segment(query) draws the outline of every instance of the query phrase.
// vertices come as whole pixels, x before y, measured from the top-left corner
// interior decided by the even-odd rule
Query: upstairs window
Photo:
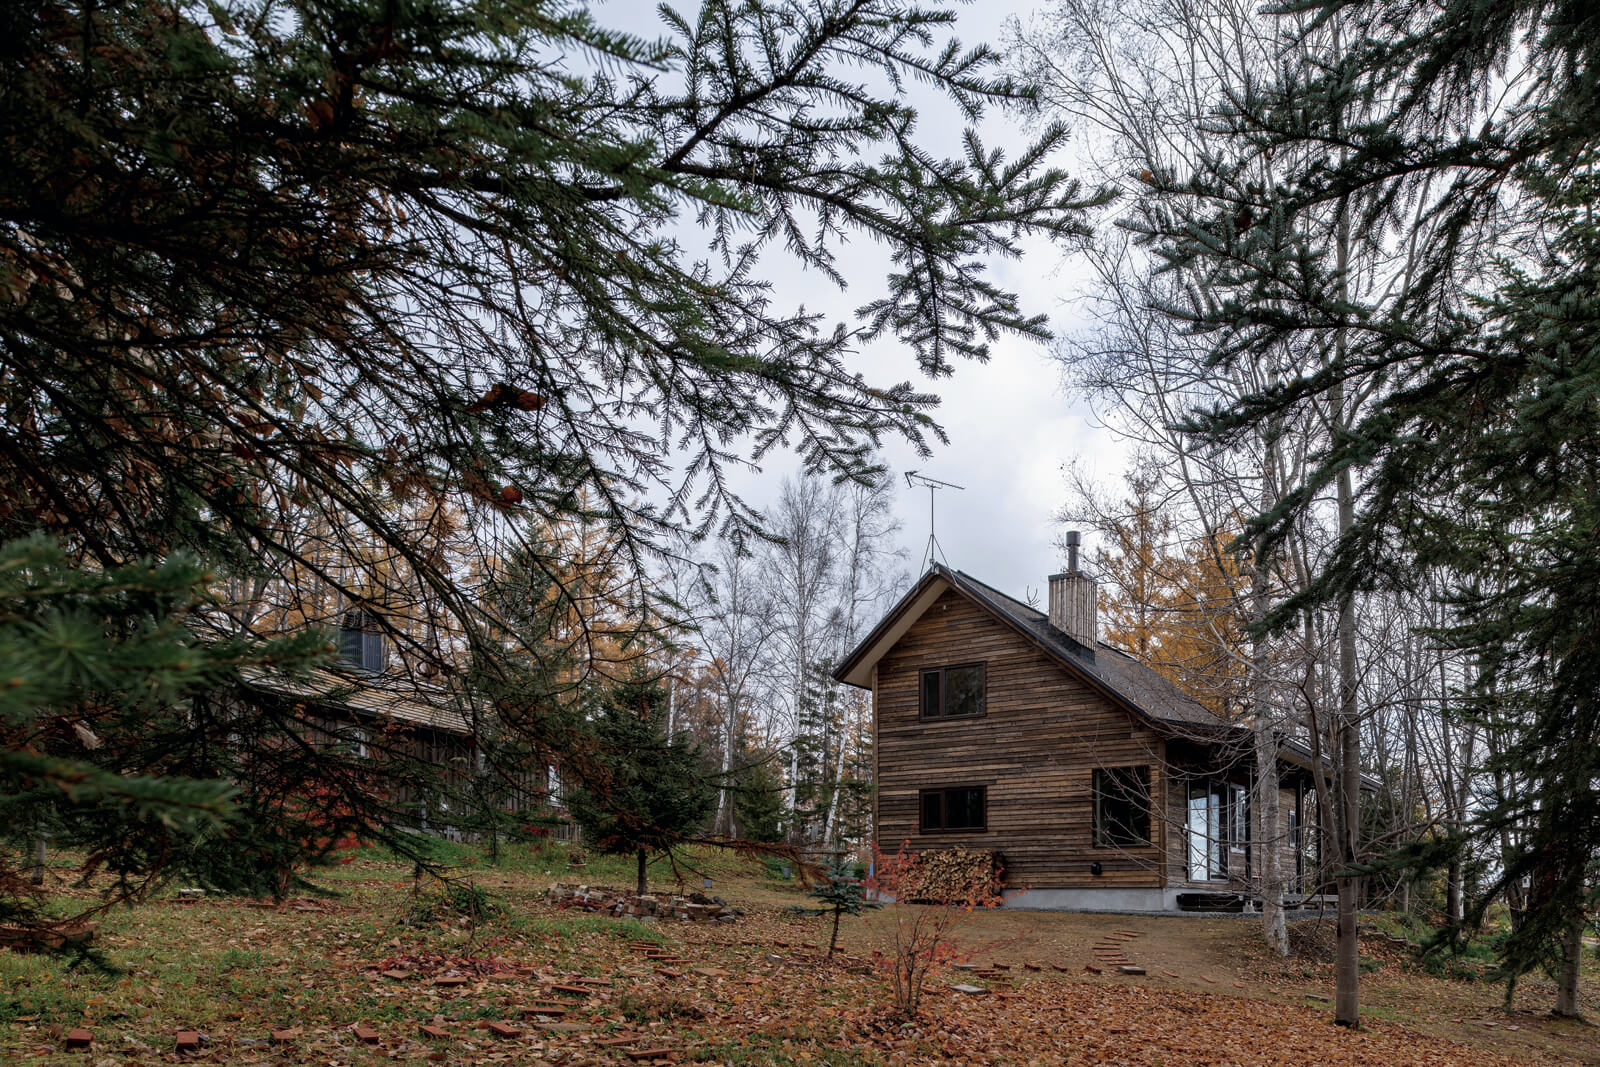
[[[1151,844],[1151,827],[1148,765],[1097,769],[1093,773],[1094,823],[1095,846],[1099,848],[1145,847]]]
[[[975,786],[925,790],[919,793],[920,807],[919,828],[920,832],[965,830],[978,831],[986,830],[986,787]]]
[[[921,717],[925,719],[975,717],[985,714],[985,666],[981,663],[926,670],[921,673]]]
[[[345,614],[340,628],[339,641],[340,660],[347,666],[374,673],[382,672],[385,665],[385,645],[383,633],[375,618],[364,612],[352,611]]]

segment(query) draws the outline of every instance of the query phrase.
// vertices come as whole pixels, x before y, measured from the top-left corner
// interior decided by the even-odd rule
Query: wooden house
[[[875,839],[882,850],[964,847],[997,851],[1003,867],[1009,905],[1127,912],[1250,907],[1252,864],[1261,847],[1280,848],[1285,876],[1294,884],[1308,875],[1300,820],[1310,782],[1308,752],[1286,743],[1280,750],[1282,835],[1269,844],[1252,825],[1252,731],[1218,717],[1147,665],[1096,639],[1096,583],[1077,568],[1075,554],[1067,572],[1050,577],[1048,611],[1041,611],[937,562],[842,663],[834,678],[872,691],[875,722]]]
[[[346,615],[338,632],[338,660],[332,665],[290,676],[262,670],[246,670],[236,700],[277,702],[307,743],[320,749],[340,748],[352,759],[371,765],[397,820],[413,830],[461,840],[470,835],[459,827],[461,799],[471,778],[485,772],[477,739],[490,714],[468,695],[393,668],[382,628],[355,611]],[[554,795],[555,768],[546,762],[526,773],[500,802],[507,811],[554,816],[556,836],[570,838],[570,826]],[[407,773],[410,767],[427,768],[420,773]]]

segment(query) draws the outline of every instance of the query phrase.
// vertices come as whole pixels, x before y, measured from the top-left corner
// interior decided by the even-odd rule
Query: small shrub
[[[459,883],[443,883],[439,891],[420,890],[413,895],[407,917],[412,924],[426,924],[454,918],[464,918],[475,924],[500,914],[501,910],[487,891],[471,882]]]
[[[921,905],[899,903],[894,910],[895,925],[893,955],[881,958],[891,975],[891,988],[896,1010],[904,1019],[914,1018],[920,1007],[923,981],[939,969],[960,959],[952,941],[955,928],[976,909],[997,907],[1003,900],[1000,888],[1001,871],[976,873],[971,883],[947,893],[944,901]],[[917,894],[926,882],[917,865],[917,856],[904,844],[894,857],[876,853],[873,877],[866,882],[866,887],[902,902]]]

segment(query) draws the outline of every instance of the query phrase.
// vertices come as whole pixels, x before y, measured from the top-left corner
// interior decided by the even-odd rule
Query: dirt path
[[[1277,961],[1264,948],[1255,919],[1241,918],[1105,915],[999,910],[971,914],[956,938],[962,953],[976,964],[1003,963],[1022,973],[1029,962],[1051,971],[1063,966],[1074,980],[1102,986],[1195,992],[1242,997],[1311,1009],[1332,1019],[1333,972],[1331,962]],[[1571,1062],[1600,1065],[1600,1029],[1584,1022],[1553,1019],[1546,1013],[1554,995],[1553,983],[1534,975],[1523,980],[1510,1013],[1502,1009],[1503,987],[1495,984],[1442,979],[1422,972],[1400,950],[1380,942],[1363,944],[1363,955],[1375,969],[1362,977],[1362,1022],[1380,1030],[1397,1024],[1423,1035],[1435,1035],[1539,1063]],[[866,952],[887,942],[893,919],[882,912],[853,927],[847,941],[853,951]],[[1145,968],[1145,976],[1127,976],[1098,961],[1096,946],[1118,943],[1118,931],[1139,935],[1120,940],[1120,950],[1130,962]],[[1297,927],[1297,938],[1332,943],[1331,918],[1318,927],[1312,919]],[[1089,964],[1102,965],[1102,974],[1089,973]],[[1600,982],[1586,981],[1592,998]]]

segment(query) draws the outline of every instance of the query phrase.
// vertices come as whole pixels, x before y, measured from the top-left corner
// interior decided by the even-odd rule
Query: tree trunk
[[[1346,593],[1340,607],[1338,624],[1339,692],[1338,725],[1340,757],[1340,784],[1337,797],[1339,839],[1336,846],[1338,914],[1338,942],[1336,966],[1336,1021],[1340,1026],[1359,1027],[1359,967],[1358,906],[1362,879],[1352,871],[1359,858],[1360,804],[1360,751],[1358,691],[1359,673],[1353,594]],[[1337,495],[1340,536],[1350,530],[1354,522],[1353,484],[1348,467],[1338,476]],[[1342,396],[1336,400],[1339,420],[1344,421]]]
[[[1563,958],[1558,983],[1557,996],[1554,1013],[1559,1016],[1574,1018],[1581,1017],[1580,978],[1583,945],[1582,936],[1585,925],[1581,914],[1570,926],[1563,940]]]
[[[45,880],[47,845],[47,834],[41,832],[35,836],[34,857],[34,868],[31,878],[32,886],[44,886]]]
[[[1269,948],[1280,957],[1287,957],[1290,948],[1283,902],[1284,883],[1281,842],[1282,833],[1281,792],[1277,761],[1276,718],[1273,707],[1267,639],[1259,634],[1251,641],[1251,701],[1254,718],[1255,784],[1259,830],[1256,857],[1262,906],[1262,934]],[[1269,578],[1263,538],[1256,539],[1251,577],[1251,615],[1257,624],[1266,617],[1268,608]],[[1273,498],[1271,454],[1262,462],[1261,510],[1267,511]]]
[[[1282,828],[1280,783],[1277,765],[1277,743],[1270,719],[1258,711],[1255,727],[1256,792],[1259,813],[1259,843],[1256,850],[1262,906],[1262,932],[1268,947],[1280,957],[1286,957],[1290,951],[1283,901],[1283,879],[1281,841]]]
[[[642,897],[647,892],[646,869],[646,853],[645,849],[638,849],[637,854],[637,894]]]

